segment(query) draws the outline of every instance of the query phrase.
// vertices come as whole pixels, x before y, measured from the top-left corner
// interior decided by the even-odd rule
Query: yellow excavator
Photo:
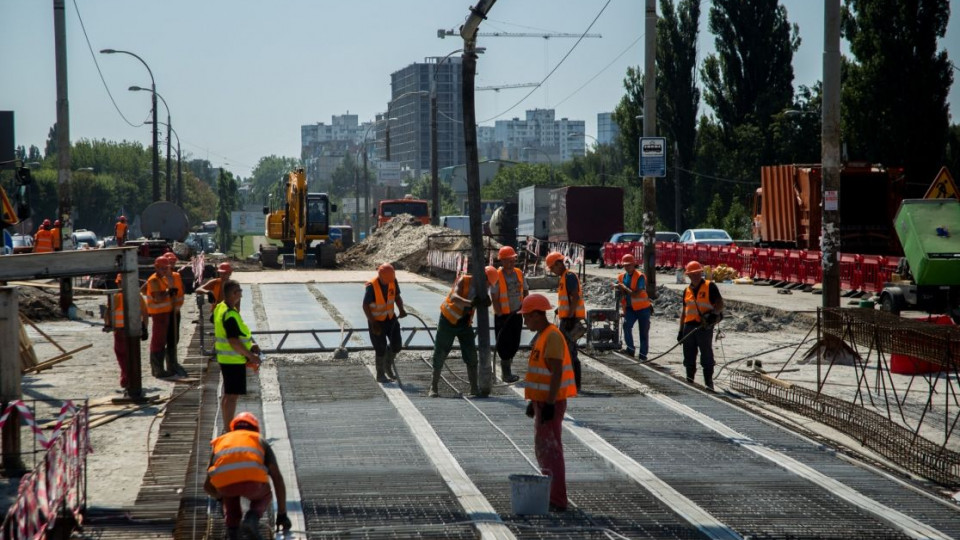
[[[337,211],[336,205],[331,205],[327,193],[308,193],[305,169],[297,169],[282,177],[279,183],[276,195],[270,199],[273,207],[264,206],[263,211],[266,216],[265,225],[266,238],[282,241],[282,247],[273,245],[260,245],[260,261],[263,266],[276,266],[280,261],[283,267],[318,266],[322,268],[330,268],[336,265],[336,250],[329,240],[330,214]]]

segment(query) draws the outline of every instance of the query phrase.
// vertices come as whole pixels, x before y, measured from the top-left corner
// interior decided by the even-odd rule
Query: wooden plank
[[[40,329],[35,323],[22,314],[20,316],[23,322],[25,322],[29,325],[49,342],[57,348],[62,353],[66,353],[65,349],[64,349],[52,338]]]
[[[28,281],[12,281],[7,284],[14,286],[26,286],[40,288],[60,289],[60,283],[40,283]],[[99,295],[104,295],[113,293],[117,290],[111,290],[94,288],[74,287],[73,290],[76,293],[83,293]]]
[[[40,363],[30,368],[24,370],[21,372],[25,374],[27,373],[38,372],[51,367],[57,364],[72,358],[72,355],[78,352],[91,348],[94,344],[88,344],[60,355]]]
[[[32,342],[27,334],[22,319],[19,322],[19,351],[21,363],[21,370],[35,366],[38,362]]]

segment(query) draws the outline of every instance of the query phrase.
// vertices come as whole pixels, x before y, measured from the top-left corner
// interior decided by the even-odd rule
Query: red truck
[[[550,222],[548,239],[552,242],[573,242],[585,246],[585,258],[595,264],[600,257],[600,248],[615,233],[622,232],[624,219],[623,204],[623,189],[619,187],[591,186],[570,186],[551,190],[550,195]]]
[[[416,218],[424,224],[429,224],[431,219],[430,217],[428,201],[415,199],[410,194],[402,199],[394,199],[380,200],[377,213],[377,227],[381,226],[389,222],[392,218],[402,214],[410,214]]]

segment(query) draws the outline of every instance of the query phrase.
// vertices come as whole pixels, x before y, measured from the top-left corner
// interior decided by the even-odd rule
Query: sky
[[[246,178],[262,156],[300,156],[300,125],[331,121],[332,115],[357,114],[362,123],[384,111],[390,96],[390,73],[428,57],[441,57],[463,46],[460,37],[437,38],[437,29],[458,29],[477,0],[163,0],[65,0],[71,139],[151,142],[149,92],[128,92],[130,86],[150,87],[150,79],[145,67],[132,56],[98,54],[104,48],[127,50],[143,58],[154,74],[157,92],[166,100],[185,158],[202,158]],[[587,135],[596,136],[596,113],[612,111],[622,96],[626,67],[643,65],[644,4],[643,0],[499,0],[479,28],[481,32],[583,33],[589,28],[603,37],[586,39],[479,37],[478,46],[487,48],[478,61],[477,87],[541,82],[556,67],[544,84],[519,104],[532,88],[477,92],[477,121],[490,126],[497,119],[523,118],[527,109],[554,108],[558,118],[585,120]],[[49,129],[56,122],[56,90],[52,0],[1,0],[0,19],[5,22],[0,41],[0,110],[14,110],[16,144],[43,149]],[[822,77],[823,3],[815,0],[783,0],[790,21],[799,25],[802,44],[794,57],[795,85],[811,85]],[[960,10],[954,10],[942,46],[952,59],[960,59]],[[700,59],[713,51],[713,37],[706,28],[710,0],[702,0]],[[952,112],[960,110],[960,90],[955,83],[949,97]],[[166,112],[161,102],[159,121],[166,122]]]

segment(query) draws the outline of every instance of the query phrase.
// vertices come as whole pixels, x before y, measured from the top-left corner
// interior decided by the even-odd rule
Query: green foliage
[[[460,210],[457,204],[457,200],[451,188],[447,183],[438,180],[438,194],[440,206],[437,216],[452,215],[460,215]],[[432,202],[432,182],[430,176],[424,175],[417,179],[411,180],[407,187],[407,193],[410,193],[414,198],[427,200]]]
[[[251,182],[251,199],[265,205],[269,194],[276,194],[281,182],[285,182],[288,173],[302,167],[302,163],[298,158],[282,157],[272,155],[261,158],[252,172]]]
[[[960,177],[960,124],[952,124],[949,129],[947,140],[945,163],[951,173],[955,178]]]
[[[558,171],[551,171],[550,165],[544,164],[521,163],[511,167],[502,167],[488,184],[481,188],[481,198],[487,200],[498,200],[516,197],[520,188],[531,186],[561,186],[565,177]]]
[[[217,183],[218,191],[217,219],[219,236],[218,241],[219,245],[224,246],[231,246],[233,239],[231,228],[231,212],[237,209],[238,205],[238,185],[232,174],[221,170]]]
[[[359,163],[351,155],[347,155],[341,163],[334,171],[331,176],[331,186],[329,192],[334,198],[341,198],[349,196],[358,196],[357,190],[361,194],[365,193],[365,188],[363,170]],[[368,168],[367,174],[368,182],[372,184],[376,182],[373,172]]]

